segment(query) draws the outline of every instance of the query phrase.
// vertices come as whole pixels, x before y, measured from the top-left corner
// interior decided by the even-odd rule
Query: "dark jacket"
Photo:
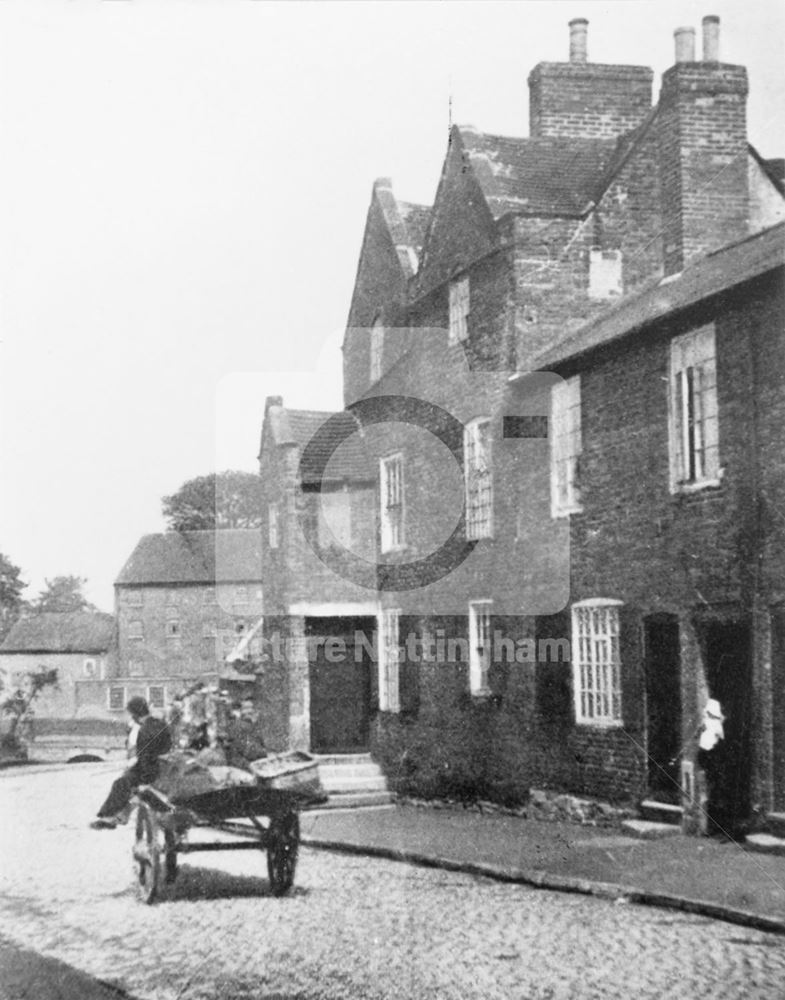
[[[169,728],[163,720],[152,716],[147,716],[141,723],[137,738],[136,749],[137,762],[134,769],[138,784],[147,784],[153,781],[158,773],[158,756],[170,752],[172,745],[172,741]]]

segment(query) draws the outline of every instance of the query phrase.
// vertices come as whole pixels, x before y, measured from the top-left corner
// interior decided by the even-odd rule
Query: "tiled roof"
[[[44,612],[20,619],[13,625],[1,647],[0,652],[57,653],[83,652],[88,653],[105,652],[112,646],[115,623],[113,615],[100,612],[76,611],[72,612]]]
[[[122,585],[197,583],[209,585],[219,582],[261,581],[261,529],[225,529],[213,531],[168,532],[143,536],[119,574],[116,583]]]
[[[584,212],[589,202],[595,199],[600,184],[617,151],[617,141],[613,139],[559,138],[511,138],[481,133],[469,127],[459,127],[458,131],[466,154],[495,219],[511,212],[533,215],[557,215],[574,216]]]
[[[785,222],[711,253],[689,265],[680,274],[658,281],[656,285],[621,300],[610,309],[536,358],[532,366],[533,370],[545,370],[613,341],[662,317],[763,274],[785,263]]]
[[[366,481],[374,478],[373,466],[360,437],[360,424],[349,411],[340,411],[333,413],[321,411],[297,410],[273,406],[267,410],[272,424],[273,438],[277,444],[295,444],[305,453],[302,468],[302,482],[307,483],[334,480]],[[322,477],[320,470],[327,458],[328,462]]]

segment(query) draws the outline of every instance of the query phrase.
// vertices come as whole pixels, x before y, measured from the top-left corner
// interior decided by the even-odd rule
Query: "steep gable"
[[[371,359],[370,328],[376,324],[383,328],[384,352],[389,363],[403,348],[400,339],[390,335],[389,331],[404,325],[409,281],[416,272],[430,213],[429,207],[395,200],[390,179],[380,179],[375,182],[369,207],[343,346],[344,401],[347,405],[364,394],[368,388],[371,377]]]
[[[422,294],[447,281],[474,259],[492,248],[495,241],[494,218],[473,168],[470,154],[464,140],[466,130],[455,126],[451,131],[449,144],[421,256],[420,267],[416,281],[417,294]]]

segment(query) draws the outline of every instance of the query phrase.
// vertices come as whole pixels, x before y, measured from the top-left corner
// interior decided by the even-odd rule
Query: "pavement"
[[[402,805],[373,809],[312,811],[301,817],[303,841],[313,847],[374,856],[530,885],[541,888],[580,893],[677,909],[785,935],[785,858],[750,852],[740,843],[677,834],[661,840],[639,839],[611,829],[521,818],[497,813],[483,814],[463,808]]]
[[[652,853],[667,845],[633,842],[617,833],[549,823],[524,823],[511,817],[407,806],[333,814],[306,813],[301,818],[306,838],[332,845],[332,851],[303,845],[292,892],[280,898],[271,894],[263,852],[234,851],[183,855],[180,875],[154,906],[144,906],[135,896],[130,862],[133,827],[95,833],[86,827],[112,776],[112,765],[88,764],[65,767],[32,767],[0,771],[0,995],[3,1000],[111,1000],[347,1000],[511,1000],[611,1000],[679,998],[683,1000],[781,1000],[785,971],[784,937],[761,928],[739,926],[701,915],[638,905],[623,895],[544,891],[515,881],[521,872],[541,872],[545,881],[581,882],[581,876],[525,867],[531,858],[569,858],[604,847],[612,856],[630,847],[655,864]],[[694,841],[722,859],[727,847]],[[774,858],[755,857],[757,864],[783,863]],[[188,834],[194,841],[209,833],[197,829]],[[417,849],[406,853],[407,836]]]

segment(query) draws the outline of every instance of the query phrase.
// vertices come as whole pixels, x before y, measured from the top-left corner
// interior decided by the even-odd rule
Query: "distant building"
[[[0,649],[0,673],[6,693],[23,685],[26,674],[44,669],[56,669],[58,673],[58,687],[43,689],[37,698],[34,707],[35,717],[44,719],[111,719],[115,716],[110,706],[111,679],[116,668],[116,638],[114,617],[107,613],[89,611],[47,612],[20,618],[12,627]]]
[[[110,709],[121,713],[129,696],[139,694],[147,698],[153,710],[164,710],[176,694],[197,680],[216,682],[225,674],[232,683],[246,679],[232,655],[262,616],[261,532],[253,529],[230,529],[214,531],[170,532],[143,536],[118,576],[114,589],[118,630],[118,667],[109,692]],[[259,642],[243,643],[242,656],[253,659]]]

